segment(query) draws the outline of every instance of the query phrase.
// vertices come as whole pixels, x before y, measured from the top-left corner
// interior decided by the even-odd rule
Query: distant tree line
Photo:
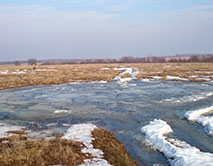
[[[151,54],[147,56],[139,58],[139,57],[126,56],[122,57],[119,59],[108,58],[100,59],[88,59],[60,60],[51,60],[39,61],[40,64],[45,65],[53,65],[72,64],[97,64],[124,63],[181,63],[200,62],[213,62],[213,54],[208,54],[200,55],[202,54],[192,55],[179,55],[168,57],[162,57],[152,56]],[[30,58],[27,60],[27,64],[30,65],[37,65],[37,59],[33,58]],[[14,65],[18,66],[25,62],[23,61],[14,61]],[[3,63],[1,64],[7,64],[5,63],[7,62]]]
[[[43,65],[50,65],[69,64],[98,64],[123,63],[181,63],[200,62],[213,62],[213,55],[208,56],[204,55],[206,56],[194,55],[196,56],[186,57],[168,57],[170,58],[163,57],[149,56],[140,58],[136,57],[129,56],[125,56],[119,59],[113,59],[109,58],[105,59],[93,59],[75,60],[70,60],[58,61],[60,60],[55,61],[51,61],[43,63]]]
[[[213,62],[213,55],[211,54],[207,54],[205,55],[195,55],[191,56],[188,58],[181,58],[183,57],[176,58],[172,58],[166,62],[184,63],[191,62]]]
[[[17,60],[13,62],[15,66],[20,66],[22,64],[27,62],[28,65],[37,65],[37,59],[33,58],[30,58],[26,61],[19,61]]]
[[[119,59],[106,58],[104,59],[91,59],[77,60],[63,61],[62,60],[60,64],[100,64],[121,63],[161,63],[166,62],[165,58],[163,57],[151,57],[137,58],[129,56],[126,56]],[[58,61],[54,62],[55,61],[51,61],[43,63],[43,65],[50,65],[59,64],[59,62]]]

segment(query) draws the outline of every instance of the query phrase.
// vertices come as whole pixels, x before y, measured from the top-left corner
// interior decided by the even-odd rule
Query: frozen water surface
[[[45,86],[29,87],[18,89],[0,91],[0,123],[5,123],[9,125],[25,126],[32,130],[39,132],[50,131],[65,133],[72,124],[77,124],[88,123],[105,128],[114,133],[119,140],[124,143],[127,150],[133,158],[137,160],[141,165],[150,166],[154,165],[165,166],[169,164],[167,158],[146,141],[144,134],[140,131],[142,127],[147,125],[155,119],[161,119],[171,126],[173,133],[167,137],[170,139],[185,141],[190,146],[195,147],[203,152],[213,154],[213,138],[204,132],[202,125],[186,120],[184,114],[189,111],[196,110],[213,106],[213,82],[208,82],[204,83],[161,81],[156,81],[144,82],[134,79],[121,86],[115,81],[104,83],[97,82],[89,83],[63,84],[64,85]]]

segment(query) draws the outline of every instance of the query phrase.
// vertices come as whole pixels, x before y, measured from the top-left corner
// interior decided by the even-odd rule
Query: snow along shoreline
[[[165,135],[173,132],[173,131],[169,125],[164,121],[163,120],[155,119],[155,120],[150,122],[148,125],[141,128],[141,132],[145,134],[145,136],[146,140],[152,144],[158,150],[163,153],[168,160],[171,165],[172,166],[213,166],[213,154],[205,152],[201,152],[198,148],[192,146],[183,141],[181,141],[177,139],[172,139],[165,136]]]
[[[137,68],[114,68],[114,70],[120,70],[124,71],[122,72],[113,79],[113,80],[117,81],[118,84],[122,87],[128,87],[128,82],[134,80],[138,79],[137,78],[138,70]],[[124,74],[129,74],[130,76],[131,77],[122,78],[122,76],[126,75]]]
[[[91,124],[74,124],[76,125],[72,125],[66,132],[62,138],[65,139],[72,140],[76,141],[81,142],[86,146],[84,147],[86,148],[82,149],[82,153],[88,153],[92,155],[93,157],[92,159],[88,159],[84,160],[84,164],[79,165],[82,166],[112,166],[112,165],[108,163],[104,158],[103,160],[103,151],[99,149],[94,149],[92,143],[92,142],[94,139],[92,136],[92,131],[97,128],[95,125]]]
[[[3,138],[8,137],[13,135],[15,134],[10,134],[7,132],[12,131],[24,130],[25,128],[26,127],[19,126],[15,126],[3,123],[0,123],[0,138]]]
[[[92,142],[94,139],[92,136],[92,131],[99,128],[92,124],[74,124],[76,125],[72,125],[66,132],[62,138],[64,139],[73,140],[75,141],[82,142],[85,146],[86,147],[81,150],[83,154],[90,154],[94,157],[91,159],[85,159],[83,164],[79,165],[80,166],[112,166],[109,162],[105,160],[103,156],[104,154],[102,150],[93,148]],[[6,124],[4,123],[0,123],[0,138],[4,138],[10,136],[15,135],[17,134],[9,133],[7,132],[11,131],[17,131],[22,130],[26,131],[26,128],[22,126],[18,126]],[[42,132],[34,132],[27,130],[27,132],[31,132],[27,134],[28,136],[37,138],[39,136],[46,136],[47,132],[46,134],[44,130],[44,135],[42,135]]]
[[[204,114],[207,114],[213,112],[213,106],[205,108],[204,108],[197,110],[193,111],[189,111],[184,114],[184,116],[187,120],[195,122],[203,126],[204,128],[204,130],[208,135],[213,136],[213,116],[204,116]]]

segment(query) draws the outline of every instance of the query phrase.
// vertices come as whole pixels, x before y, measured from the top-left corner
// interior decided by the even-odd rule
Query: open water
[[[32,130],[39,131],[43,131],[50,130],[55,132],[64,133],[70,124],[85,123],[92,123],[107,129],[115,134],[118,139],[123,143],[130,154],[140,165],[151,166],[166,166],[168,163],[164,156],[146,143],[140,129],[154,119],[161,119],[165,121],[171,126],[174,131],[174,137],[184,141],[200,149],[205,152],[213,153],[213,138],[209,136],[203,131],[203,127],[197,124],[188,122],[183,116],[185,112],[202,108],[213,106],[213,83],[176,82],[168,81],[142,82],[135,79],[124,86],[114,81],[107,83],[84,83],[66,84],[50,86],[40,86],[0,91],[0,122],[16,125],[25,126]],[[65,110],[64,113],[53,113],[57,110]]]

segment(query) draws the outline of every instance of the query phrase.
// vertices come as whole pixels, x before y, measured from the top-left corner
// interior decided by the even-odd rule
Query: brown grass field
[[[0,90],[7,89],[18,88],[27,86],[46,85],[53,85],[58,84],[69,83],[77,81],[87,82],[94,81],[110,81],[117,75],[122,71],[113,70],[113,68],[128,67],[137,68],[139,72],[138,77],[139,80],[146,78],[152,78],[152,76],[161,76],[164,81],[167,75],[176,76],[189,79],[189,81],[197,81],[201,82],[206,80],[192,77],[191,76],[195,75],[199,77],[205,76],[209,76],[210,79],[213,80],[213,63],[149,63],[135,64],[89,64],[67,65],[60,65],[38,66],[0,66]],[[26,72],[23,74],[17,74],[12,72]],[[8,74],[2,74],[2,72],[8,72]],[[101,68],[109,68],[110,70],[103,69]],[[124,75],[123,77],[128,77],[128,75]]]

